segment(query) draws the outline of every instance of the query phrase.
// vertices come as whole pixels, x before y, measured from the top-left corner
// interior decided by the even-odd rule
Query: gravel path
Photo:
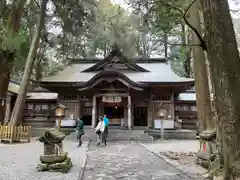
[[[110,141],[107,147],[102,146],[96,149],[96,144],[92,143],[89,149],[88,154],[87,164],[85,169],[84,174],[83,180],[114,180],[118,179],[125,180],[190,180],[190,178],[179,171],[179,170],[168,164],[164,161],[151,153],[138,144],[134,142],[118,142],[114,143]]]
[[[83,161],[86,155],[86,150],[88,142],[84,142],[83,147],[79,148],[76,147],[77,143],[73,141],[65,141],[63,146],[65,151],[67,151],[72,160],[73,164],[71,171],[67,174],[58,173],[50,172],[37,172],[36,167],[39,162],[39,155],[43,154],[43,144],[35,141],[31,142],[32,143],[18,144],[10,145],[0,144],[0,180],[78,180],[79,171],[80,171],[82,167]]]

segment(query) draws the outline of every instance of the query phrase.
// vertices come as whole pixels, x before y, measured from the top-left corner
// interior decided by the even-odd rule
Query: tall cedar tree
[[[19,93],[14,107],[10,121],[10,125],[14,125],[12,126],[18,125],[21,120],[23,116],[23,112],[25,105],[26,100],[27,88],[29,84],[32,73],[35,57],[40,42],[41,32],[43,28],[44,24],[44,19],[45,15],[46,7],[48,0],[42,0],[41,5],[40,13],[38,23],[35,31],[33,37],[29,51],[27,59],[23,76],[20,86]]]
[[[204,51],[203,50],[200,46],[194,46],[193,49],[193,64],[194,68],[195,84],[197,101],[198,113],[198,119],[200,123],[200,129],[203,130],[210,129],[214,128],[214,124],[212,119],[212,115],[211,102],[209,89],[208,78],[207,69]],[[191,24],[199,31],[197,32],[201,34],[200,16],[199,12],[200,8],[200,1],[196,1],[191,7],[189,10],[190,20]],[[200,42],[195,32],[192,31],[192,44],[200,44]]]
[[[1,12],[6,16],[1,17],[3,18],[7,18],[6,23],[6,27],[8,35],[8,38],[13,38],[17,35],[20,30],[20,24],[23,11],[26,0],[15,0],[12,4],[7,6],[6,2],[4,3],[6,7],[2,11],[7,11],[8,8],[10,8],[10,15],[7,16],[7,12]],[[7,49],[0,49],[0,97],[1,99],[5,99],[7,97],[8,85],[10,77],[12,66],[13,64],[15,53],[14,51]],[[6,103],[4,104],[0,104],[0,123],[2,122],[3,123],[5,111],[5,107]]]
[[[239,96],[240,88],[240,59],[235,35],[232,20],[229,9],[229,5],[227,0],[201,0],[204,22],[206,30],[207,50],[212,78],[212,82],[215,94],[216,111],[218,115],[217,125],[220,129],[223,143],[224,161],[224,180],[235,180],[240,179],[240,130],[240,94]]]

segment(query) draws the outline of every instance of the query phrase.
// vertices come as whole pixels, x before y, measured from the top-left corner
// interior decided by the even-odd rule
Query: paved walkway
[[[118,179],[125,180],[188,180],[192,179],[185,175],[177,169],[170,165],[160,158],[159,158],[135,142],[109,142],[107,147],[102,146],[98,148],[94,147],[97,145],[94,143],[91,144],[89,149],[87,163],[84,173],[83,180],[114,180]]]
[[[79,172],[83,166],[83,162],[86,155],[86,150],[88,142],[84,141],[83,147],[79,148],[76,148],[77,142],[71,141],[65,141],[63,145],[64,151],[67,151],[73,162],[73,166],[69,173],[65,174],[52,172],[37,172],[36,169],[37,164],[40,163],[39,156],[43,154],[43,144],[33,140],[31,143],[9,145],[5,144],[0,144],[0,180],[78,180]]]
[[[190,176],[193,177],[202,177],[203,174],[207,173],[207,170],[196,164],[196,158],[195,156],[189,157],[185,159],[182,159],[178,161],[170,159],[163,155],[163,153],[171,151],[171,152],[184,153],[197,153],[199,150],[200,144],[199,140],[167,140],[161,141],[163,140],[159,140],[152,143],[141,143],[142,146],[149,151],[154,153],[169,163],[170,163],[179,169],[180,169]]]
[[[145,144],[150,150],[158,152],[166,152],[170,151],[177,152],[198,152],[200,145],[200,144],[199,140],[162,140],[156,140],[158,141],[154,141],[154,143],[147,143]]]

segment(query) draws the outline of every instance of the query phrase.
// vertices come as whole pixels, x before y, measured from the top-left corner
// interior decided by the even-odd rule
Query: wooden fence
[[[31,135],[30,130],[31,132],[31,126],[0,126],[0,141],[7,141],[11,143],[14,142],[20,142],[22,140],[28,140],[26,141],[30,142]]]

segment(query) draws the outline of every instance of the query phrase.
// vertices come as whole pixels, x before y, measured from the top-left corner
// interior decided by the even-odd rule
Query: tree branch
[[[155,39],[157,40],[153,40],[155,41],[163,43],[167,43],[168,45],[175,46],[192,46],[190,47],[195,46],[201,46],[201,44],[192,44],[180,43],[176,43],[164,42],[164,40],[160,39]]]
[[[191,25],[187,19],[186,16],[188,12],[188,11],[191,7],[196,1],[197,0],[193,0],[186,9],[184,13],[181,9],[180,9],[177,7],[173,6],[169,4],[163,0],[160,0],[162,4],[178,11],[182,16],[184,21],[190,29],[192,29],[198,38],[200,42],[200,47],[205,51],[207,51],[207,47],[205,42],[204,40],[196,28]]]

